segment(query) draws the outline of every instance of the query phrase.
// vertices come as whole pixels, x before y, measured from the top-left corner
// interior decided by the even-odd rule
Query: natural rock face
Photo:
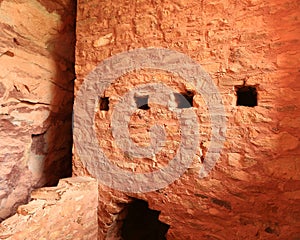
[[[0,224],[0,239],[40,240],[41,239],[87,239],[85,240],[97,239],[98,230],[97,215],[98,196],[97,183],[94,179],[86,177],[80,177],[76,178],[61,179],[57,187],[51,187],[43,188],[33,191],[31,196],[33,200],[26,205],[19,206],[17,213]]]
[[[151,124],[158,122],[166,125],[167,141],[161,158],[136,159],[118,148],[112,135],[110,123],[113,110],[120,98],[138,84],[160,81],[171,84],[177,91],[191,91],[195,93],[193,108],[197,113],[201,126],[199,130],[200,142],[194,162],[180,178],[165,188],[145,194],[122,193],[99,184],[99,215],[100,239],[112,239],[118,230],[116,219],[126,203],[130,202],[129,196],[147,200],[150,208],[160,211],[159,219],[170,226],[166,239],[299,239],[299,195],[300,118],[299,103],[300,24],[299,17],[300,4],[298,0],[254,1],[134,1],[85,1],[79,0],[77,10],[76,77],[75,90],[79,90],[86,76],[103,60],[120,52],[143,47],[162,47],[182,52],[198,62],[211,77],[223,99],[226,115],[226,139],[221,156],[215,167],[206,178],[199,178],[199,169],[211,143],[211,117],[201,102],[201,95],[192,88],[170,73],[146,69],[129,73],[119,78],[112,84],[108,85],[104,95],[100,96],[100,109],[95,112],[95,129],[99,145],[109,157],[110,162],[125,170],[135,173],[150,172],[166,165],[177,149],[181,136],[176,124],[176,119],[163,108],[149,104],[150,110],[139,109],[132,116],[129,127],[132,140],[141,146],[150,142],[149,129]],[[258,104],[253,107],[237,106],[237,89],[241,90],[244,85],[251,87],[252,95],[257,91]],[[89,171],[78,156],[75,144],[74,175],[89,175]],[[91,101],[88,86],[85,95],[78,97],[79,105]],[[81,124],[84,133],[80,138],[88,143],[91,135],[86,125]],[[88,168],[95,170],[98,164],[92,163]],[[94,118],[82,114],[83,119]]]
[[[69,0],[54,1],[34,0],[25,1],[21,0],[1,0],[0,5],[0,121],[0,221],[13,213],[18,205],[27,201],[31,190],[37,187],[56,184],[61,177],[70,176],[72,135],[71,128],[72,103],[73,99],[74,61],[74,29],[75,5],[73,1]]]

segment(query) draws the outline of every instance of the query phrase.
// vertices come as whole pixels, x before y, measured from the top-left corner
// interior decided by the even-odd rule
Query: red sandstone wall
[[[194,165],[179,179],[164,189],[146,194],[132,195],[147,200],[151,208],[162,211],[160,219],[171,226],[166,239],[300,239],[299,224],[299,162],[300,150],[299,141],[300,115],[299,106],[300,20],[300,6],[298,0],[270,1],[253,0],[245,1],[195,1],[99,1],[95,0],[87,1],[78,0],[76,58],[77,90],[87,74],[106,58],[127,50],[143,47],[163,47],[185,53],[199,63],[212,78],[222,96],[226,109],[227,129],[225,146],[221,158],[212,172],[204,179],[198,179],[198,168]],[[108,227],[121,209],[117,203],[129,201],[121,195],[115,197],[113,190],[109,191],[106,187],[100,186],[100,207],[99,216],[101,233],[99,239],[105,239]],[[258,106],[253,108],[236,106],[235,85],[256,85],[258,90]],[[74,162],[74,175],[89,174],[76,156]],[[131,89],[127,77],[118,83],[125,89]],[[108,133],[99,135],[103,141],[112,142]],[[145,77],[142,73],[138,78],[142,82]],[[112,157],[112,161],[118,165],[117,159]],[[111,142],[111,153],[115,151]],[[210,142],[201,142],[205,145]]]
[[[43,188],[33,191],[31,196],[33,200],[26,205],[19,206],[18,213],[2,222],[0,225],[0,239],[25,240],[34,240],[47,239],[51,240],[62,239],[69,239],[88,240],[97,239],[98,232],[97,215],[98,196],[97,183],[94,179],[82,177],[61,179],[57,187],[51,187]]]
[[[74,28],[75,6],[73,1],[56,1],[32,0],[28,1],[16,0],[1,0],[0,5],[0,148],[0,221],[13,213],[18,205],[27,201],[31,190],[37,187],[56,184],[61,177],[70,176],[72,135],[71,130],[71,121],[73,93],[74,65]]]

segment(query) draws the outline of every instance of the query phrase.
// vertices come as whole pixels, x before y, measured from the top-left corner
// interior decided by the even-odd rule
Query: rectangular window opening
[[[103,111],[108,111],[109,109],[109,97],[100,97],[99,100],[100,110]]]
[[[151,109],[150,108],[148,104],[148,102],[149,96],[147,95],[145,96],[135,96],[134,98],[138,109],[147,110]]]
[[[257,100],[257,91],[256,86],[248,86],[242,85],[244,86],[235,86],[235,89],[237,97],[237,106],[243,106],[252,107],[257,106],[258,101]]]

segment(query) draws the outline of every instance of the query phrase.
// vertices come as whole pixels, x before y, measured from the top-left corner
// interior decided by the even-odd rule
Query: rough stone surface
[[[17,214],[7,219],[0,224],[0,239],[25,240],[38,240],[45,239],[49,240],[64,239],[87,239],[85,240],[97,239],[98,232],[97,213],[98,200],[97,181],[94,179],[86,177],[78,177],[76,178],[68,178],[60,180],[57,187],[47,187],[36,190],[30,195],[33,200],[26,205],[22,205],[18,207]]]
[[[161,211],[160,220],[170,225],[167,240],[176,239],[290,239],[295,240],[300,238],[299,213],[299,199],[300,113],[299,109],[300,23],[300,5],[298,0],[270,1],[255,0],[243,1],[192,1],[117,1],[79,0],[77,10],[76,77],[75,92],[79,89],[87,74],[106,58],[115,54],[140,47],[163,47],[185,53],[200,64],[211,77],[221,93],[226,111],[227,125],[226,141],[221,157],[216,166],[207,178],[199,179],[198,174],[200,161],[195,162],[182,177],[167,187],[158,191],[145,194],[123,194],[99,184],[99,239],[107,239],[116,232],[115,223],[123,204],[131,202],[129,196],[148,200],[150,208]],[[107,89],[105,96],[110,98],[109,110],[96,112],[95,128],[98,134],[99,144],[110,157],[111,162],[131,172],[151,171],[165,164],[172,154],[169,150],[175,151],[178,144],[178,130],[170,131],[169,143],[163,151],[171,153],[165,155],[154,164],[153,159],[128,159],[127,155],[117,149],[110,132],[110,118],[114,105],[120,96],[137,84],[145,83],[153,77],[165,79],[181,91],[188,87],[178,79],[160,71],[143,70],[123,76]],[[159,106],[150,106],[150,111],[146,112],[139,110],[132,117],[132,137],[139,145],[149,141],[148,128],[159,117],[171,128],[176,128],[176,120],[164,110],[158,116]],[[258,106],[252,107],[236,106],[236,98],[235,87],[243,84],[256,86],[258,93]],[[201,135],[198,157],[202,157],[209,146],[210,120],[206,112],[199,108],[201,96],[195,95],[195,109],[202,122]],[[73,175],[90,175],[76,153],[76,146],[74,146]]]
[[[73,1],[67,0],[56,1],[32,0],[27,1],[19,0],[2,0],[0,4],[0,133],[0,221],[15,212],[17,206],[28,201],[30,191],[34,188],[49,185],[57,184],[59,178],[70,176],[72,135],[71,130],[71,119],[73,95],[74,65],[74,31],[75,5]]]

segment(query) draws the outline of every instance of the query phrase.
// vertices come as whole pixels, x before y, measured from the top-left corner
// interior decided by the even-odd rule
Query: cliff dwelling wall
[[[77,9],[76,75],[75,94],[79,113],[75,117],[75,126],[81,129],[76,136],[78,140],[74,147],[74,175],[96,175],[99,180],[99,217],[100,239],[118,239],[122,233],[122,221],[117,221],[118,217],[133,198],[143,199],[148,202],[149,208],[160,212],[158,220],[170,226],[165,238],[173,239],[297,239],[299,232],[297,228],[299,212],[299,130],[299,38],[299,1],[140,1],[78,1]],[[174,112],[171,108],[170,94],[156,102],[151,97],[155,90],[144,88],[132,96],[129,105],[117,105],[123,101],[130,101],[122,98],[140,84],[162,83],[181,95],[193,95],[190,108],[196,113],[199,125],[198,140],[191,134],[184,137],[183,126],[173,113],[177,110],[188,111],[188,107],[181,109],[173,93]],[[190,142],[189,147],[198,141],[200,143],[194,148],[195,154],[192,163],[181,176],[165,187],[147,193],[147,188],[158,179],[141,184],[134,180],[134,175],[152,172],[167,166],[177,153],[182,141]],[[207,106],[213,98],[218,99],[219,92],[224,107],[226,127],[226,137],[219,159],[205,178],[198,177],[203,166],[208,168],[206,160],[210,147],[220,147],[212,142],[214,116]],[[152,136],[149,128],[158,123],[165,128],[166,138],[159,152],[147,157],[136,156],[122,147],[122,137],[142,148],[150,145]],[[217,90],[207,95],[198,91],[192,83],[183,77],[187,64],[183,58],[187,55],[201,65],[203,71],[198,72],[202,81],[208,73]],[[111,163],[119,168],[115,173],[108,174],[104,168],[100,171],[101,166]],[[159,47],[186,54],[179,60],[176,54],[152,50]],[[115,133],[114,123],[123,120],[129,115],[129,119],[119,132]],[[92,150],[94,141],[100,146],[102,153]],[[124,172],[132,177],[119,182]],[[87,157],[82,149],[84,145],[91,152]],[[126,108],[136,104],[136,111],[130,112]],[[142,52],[132,51],[140,48],[153,49]],[[100,167],[94,159],[102,159]],[[166,62],[170,65],[169,71],[165,71]],[[213,112],[218,116],[222,112]],[[223,124],[222,119],[216,124]],[[125,195],[121,190],[128,190]],[[127,128],[130,136],[126,135]]]
[[[0,5],[0,79],[0,140],[0,220],[5,219],[0,226],[0,239],[24,239],[26,235],[34,239],[63,239],[68,230],[72,239],[125,239],[166,239],[170,240],[227,239],[299,239],[299,199],[300,113],[299,109],[300,73],[300,5],[298,0],[269,1],[255,0],[235,1],[157,0],[120,1],[78,0],[77,5],[70,1],[15,1],[1,0]],[[45,185],[55,185],[59,179],[70,175],[72,146],[73,146],[72,178],[64,179],[55,187],[32,190]],[[72,107],[75,94],[73,144],[72,144]],[[76,25],[76,45],[74,36],[75,8],[77,8]],[[48,231],[38,231],[39,227],[49,225]],[[58,225],[51,225],[56,218]],[[28,205],[20,205],[31,199]]]

